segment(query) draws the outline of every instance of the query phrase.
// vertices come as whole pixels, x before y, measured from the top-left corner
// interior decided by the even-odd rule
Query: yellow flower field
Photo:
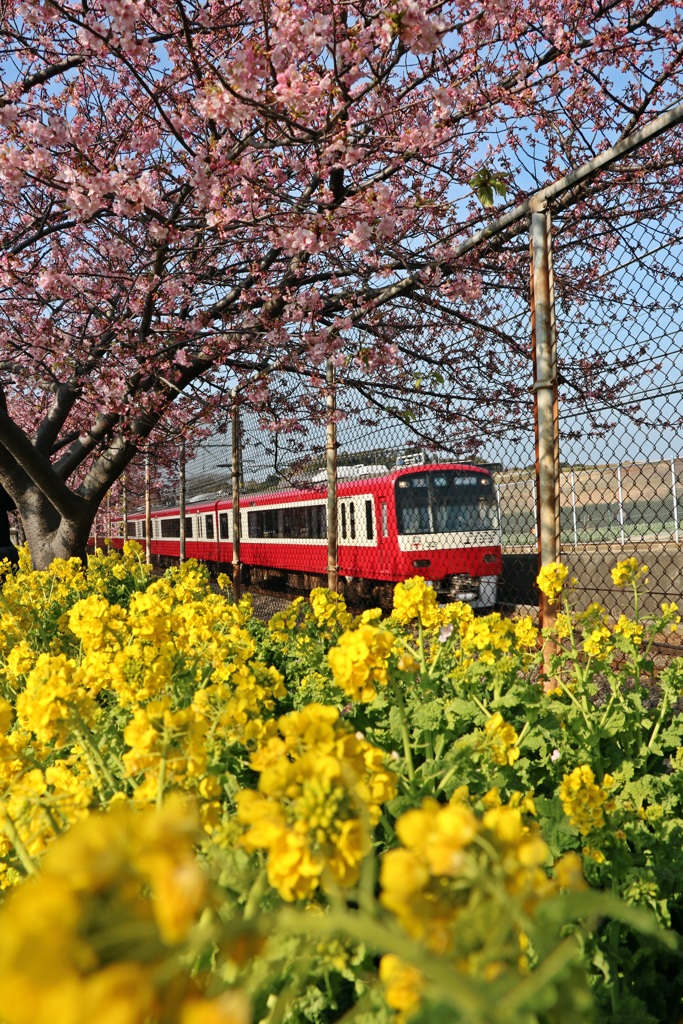
[[[620,582],[635,587],[636,613],[613,622],[598,605],[577,616],[564,596],[565,567],[549,567],[538,583],[565,605],[552,633],[539,634],[528,617],[476,616],[466,604],[441,605],[419,576],[398,585],[391,617],[372,609],[354,617],[340,596],[319,588],[264,623],[254,618],[248,596],[235,605],[225,576],[217,593],[204,568],[192,562],[154,579],[133,542],[122,553],[94,557],[85,570],[75,559],[35,573],[24,550],[18,572],[2,567],[0,666],[0,948],[1,1024],[334,1024],[338,1022],[541,1022],[618,1019],[626,1007],[647,1007],[652,1019],[682,996],[675,956],[683,798],[683,727],[677,707],[683,680],[678,662],[655,674],[651,645],[681,621],[674,604],[647,622],[637,615],[637,597],[647,574],[636,564],[617,567]],[[552,692],[543,689],[543,644],[553,643]]]

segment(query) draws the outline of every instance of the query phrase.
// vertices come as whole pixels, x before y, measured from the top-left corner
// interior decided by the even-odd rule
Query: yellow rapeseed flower
[[[562,590],[569,575],[569,570],[566,566],[559,562],[553,562],[541,568],[536,581],[539,589],[551,602],[555,602]]]
[[[385,988],[385,997],[389,1006],[399,1012],[399,1021],[411,1015],[420,1005],[422,990],[424,986],[424,977],[418,969],[402,960],[394,954],[387,954],[381,957],[379,968],[379,976]]]
[[[586,654],[598,660],[604,660],[613,652],[613,644],[610,629],[606,626],[602,626],[594,629],[584,637],[583,648]]]
[[[394,590],[393,607],[392,615],[400,624],[407,625],[416,620],[420,621],[423,627],[430,629],[441,625],[441,615],[434,589],[428,586],[424,579],[418,575],[397,584]]]
[[[614,625],[612,630],[615,634],[620,635],[629,640],[636,646],[642,644],[643,632],[644,628],[642,624],[629,620],[626,616],[622,614]]]
[[[241,841],[246,850],[266,849],[268,853],[267,872],[270,884],[288,901],[308,898],[323,881],[327,871],[336,884],[343,887],[354,885],[358,878],[361,862],[370,849],[369,828],[379,820],[382,805],[396,794],[396,777],[384,766],[385,755],[347,727],[336,708],[312,704],[301,711],[282,716],[278,723],[281,737],[272,737],[251,759],[252,768],[260,772],[259,791],[243,790],[237,794],[237,813],[239,821],[248,826]]]
[[[578,828],[581,835],[586,835],[604,826],[604,811],[610,809],[608,790],[613,786],[613,777],[606,773],[601,786],[595,782],[595,776],[589,765],[583,765],[576,768],[570,773],[564,776],[560,788],[560,797],[565,814],[569,817],[571,824]]]
[[[336,646],[329,651],[328,659],[335,683],[354,701],[367,702],[373,700],[377,694],[377,685],[386,686],[388,681],[388,657],[394,645],[395,639],[391,632],[367,623],[360,625],[357,629],[343,633]]]
[[[647,565],[639,565],[638,561],[634,556],[616,563],[618,564],[611,571],[611,575],[614,585],[619,586],[633,585],[642,581],[647,575],[649,571]]]
[[[500,712],[496,712],[487,720],[484,729],[486,747],[489,749],[493,762],[500,765],[513,765],[520,755],[520,750],[518,744],[519,737],[514,728],[509,724],[505,722]]]

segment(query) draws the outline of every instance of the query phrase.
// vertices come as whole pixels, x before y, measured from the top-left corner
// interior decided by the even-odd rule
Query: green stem
[[[423,677],[429,674],[426,665],[424,643],[424,632],[421,618],[418,614],[419,654],[420,670]]]
[[[32,876],[38,873],[37,867],[27,850],[3,801],[0,804],[0,813],[2,816],[2,827],[13,846],[22,865],[27,875]]]
[[[281,934],[291,933],[302,934],[308,937],[341,934],[371,947],[381,953],[393,953],[416,967],[434,984],[439,996],[460,1014],[461,1019],[473,1022],[487,1019],[490,1010],[488,999],[469,978],[454,971],[451,963],[445,962],[396,930],[387,928],[380,921],[370,919],[365,915],[346,910],[331,911],[323,915],[312,915],[285,908],[279,915],[278,930]]]
[[[619,950],[621,930],[621,922],[617,921],[611,921],[608,926],[609,932],[609,941],[611,956],[610,990],[612,1010],[615,1017],[618,1015],[619,997],[619,967],[620,963]],[[619,888],[613,864],[612,886],[612,894],[616,900],[619,896]]]
[[[397,640],[403,648],[417,660],[419,660],[419,651],[405,640],[405,638],[401,637]]]
[[[441,643],[437,652],[436,656],[432,662],[430,672],[430,674],[435,671],[441,658],[442,654],[446,647],[446,643]]]
[[[569,964],[579,960],[581,952],[579,941],[576,935],[570,935],[542,961],[535,968],[530,976],[516,985],[508,995],[504,997],[498,1005],[500,1010],[499,1019],[509,1019],[516,1018],[519,1010],[525,1006],[532,1005],[539,993],[550,985],[554,979],[564,971]]]
[[[474,693],[470,695],[472,700],[479,708],[483,712],[487,718],[492,717],[492,714]]]
[[[612,684],[613,689],[608,703],[602,716],[600,720],[599,727],[601,729],[607,720],[616,696],[616,691],[617,685],[615,681],[613,681]]]
[[[518,747],[521,747],[523,741],[527,733],[530,729],[530,724],[527,720],[518,737],[517,744]]]
[[[245,904],[243,916],[245,921],[253,919],[256,915],[259,909],[260,903],[267,886],[267,872],[264,866],[257,876],[250,890]]]
[[[107,800],[106,788],[98,770],[89,745],[85,737],[77,729],[76,735],[83,750],[84,757],[98,793],[99,801],[102,806],[106,806]]]
[[[372,845],[369,854],[362,860],[358,889],[358,904],[361,910],[371,917],[375,917],[379,908],[375,895],[377,872],[377,866],[375,849]]]
[[[425,730],[425,738],[427,757],[430,760],[434,762],[435,758],[433,736],[431,730]]]
[[[592,733],[592,726],[586,710],[569,689],[561,680],[558,680],[560,686],[578,709],[583,717],[588,730]]]
[[[156,807],[158,811],[162,809],[163,805],[163,798],[166,782],[167,766],[166,751],[166,747],[164,746],[160,760],[156,800]]]
[[[667,696],[665,693],[663,696],[659,715],[651,734],[647,747],[648,750],[651,750],[663,723],[666,712],[668,708],[668,703]]]
[[[86,751],[90,754],[95,764],[100,770],[104,779],[114,794],[118,791],[118,787],[110,770],[100,752],[87,726],[78,713],[74,711],[75,716],[77,723],[76,735]]]
[[[400,721],[400,728],[409,780],[412,782],[414,778],[414,766],[409,732],[408,728],[404,701],[400,689],[392,679],[390,679],[390,685],[399,711]]]

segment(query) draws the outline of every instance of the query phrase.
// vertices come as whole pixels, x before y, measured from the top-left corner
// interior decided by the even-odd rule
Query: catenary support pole
[[[232,577],[234,600],[239,601],[242,595],[242,572],[241,557],[240,476],[241,438],[239,406],[237,389],[235,387],[232,391],[232,409],[231,413],[232,425],[232,458],[231,469],[232,491],[232,530],[233,552],[232,559],[233,573]]]
[[[623,549],[625,545],[624,518],[623,495],[622,472],[621,464],[620,461],[617,465],[618,502],[618,520],[619,526],[620,544]]]
[[[672,505],[674,526],[674,540],[677,545],[679,542],[679,519],[677,497],[677,480],[675,464],[675,459],[671,458]]]
[[[577,516],[576,503],[575,470],[571,469],[571,486],[572,508],[572,520],[573,532],[574,548],[576,549],[578,545]]]
[[[128,539],[129,534],[128,527],[128,505],[127,478],[127,474],[125,471],[122,476],[121,504],[122,520],[122,535],[124,544]]]
[[[179,447],[179,564],[183,564],[186,559],[186,462],[185,439],[181,436]]]
[[[145,556],[147,564],[151,564],[152,559],[151,556],[152,525],[151,514],[151,475],[149,454],[145,454],[144,471],[145,505]]]
[[[105,548],[106,550],[107,544],[111,545],[112,531],[112,507],[111,490],[107,491],[106,512],[106,527]]]
[[[337,499],[337,458],[336,409],[336,392],[334,366],[329,358],[326,365],[326,382],[327,386],[326,405],[327,414],[326,437],[327,508],[328,561],[327,565],[328,589],[336,593],[338,587],[338,546]]]
[[[532,329],[534,416],[536,449],[537,521],[539,568],[558,560],[560,555],[559,534],[559,471],[557,381],[557,355],[552,282],[551,239],[550,212],[545,210],[532,212],[530,249],[531,261],[531,311]],[[556,603],[552,603],[541,593],[539,610],[542,627],[549,627],[554,623],[557,612]]]

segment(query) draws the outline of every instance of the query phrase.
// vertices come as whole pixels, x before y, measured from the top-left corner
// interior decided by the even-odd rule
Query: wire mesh
[[[633,557],[650,568],[643,611],[652,614],[662,602],[681,599],[680,503],[683,481],[680,392],[683,380],[683,354],[681,333],[683,213],[677,206],[629,210],[616,198],[602,210],[594,229],[595,239],[610,238],[597,257],[594,243],[590,253],[574,250],[556,260],[556,280],[567,279],[582,261],[590,267],[590,286],[577,302],[566,287],[556,306],[560,359],[561,543],[562,557],[580,581],[575,592],[580,607],[599,599],[613,616],[629,607],[633,596],[618,590],[611,582],[610,569],[618,560]],[[569,210],[554,219],[560,252],[562,236],[570,231],[577,211]]]
[[[387,603],[387,587],[400,578],[419,573],[432,581],[442,599],[464,598],[480,608],[532,614],[538,605],[538,509],[530,319],[528,222],[502,240],[482,245],[463,262],[461,289],[454,287],[446,306],[426,298],[420,316],[408,321],[401,306],[388,306],[371,330],[396,343],[396,365],[372,366],[372,359],[337,359],[336,398],[340,586],[352,602]],[[682,355],[681,334],[683,211],[678,202],[624,204],[622,190],[605,188],[605,174],[592,193],[552,210],[560,449],[559,522],[560,554],[578,580],[574,597],[579,608],[599,599],[614,617],[629,606],[629,595],[612,585],[610,568],[630,556],[649,566],[649,585],[641,610],[648,615],[663,601],[680,600],[683,520]],[[242,539],[245,580],[265,615],[295,594],[326,583],[326,427],[329,411],[324,366],[299,366],[296,372],[271,374],[268,401],[246,389],[240,394]],[[188,514],[195,530],[187,551],[205,558],[217,569],[229,569],[231,556],[232,439],[227,432],[203,441],[187,465]],[[157,479],[156,510],[172,509],[177,482],[170,475]]]

